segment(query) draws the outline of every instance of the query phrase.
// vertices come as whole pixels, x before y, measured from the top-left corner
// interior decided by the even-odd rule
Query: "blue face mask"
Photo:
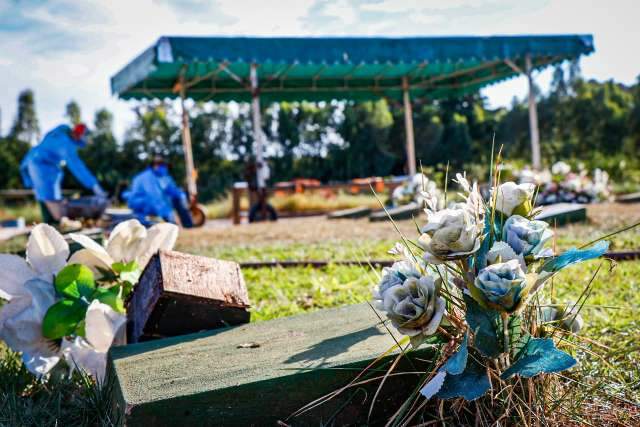
[[[154,174],[156,174],[158,176],[167,176],[168,174],[168,169],[167,165],[161,164],[159,165],[158,165],[153,168]]]

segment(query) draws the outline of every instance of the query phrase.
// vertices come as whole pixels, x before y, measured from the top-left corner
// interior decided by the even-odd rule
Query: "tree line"
[[[346,180],[358,177],[398,175],[405,173],[405,135],[402,105],[397,101],[383,99],[372,102],[275,103],[264,107],[263,130],[267,138],[266,154],[271,170],[271,182],[302,178],[315,178],[325,182]],[[601,82],[581,78],[574,63],[568,67],[556,66],[550,91],[537,94],[542,160],[547,165],[561,159],[607,169],[614,179],[640,179],[640,82],[627,86],[611,81]],[[520,164],[529,163],[530,149],[527,103],[523,100],[514,99],[509,107],[490,109],[478,93],[457,99],[415,100],[413,109],[417,158],[425,168],[442,171],[448,162],[454,170],[484,171],[491,155],[492,140],[503,149],[505,157]],[[80,153],[106,189],[113,193],[137,172],[145,167],[153,155],[160,154],[170,159],[173,175],[179,180],[185,179],[179,115],[172,103],[160,101],[139,102],[134,110],[136,118],[119,142],[113,134],[113,115],[106,109],[98,110],[89,124],[92,142]],[[191,134],[201,200],[210,200],[226,192],[234,181],[244,180],[245,167],[252,159],[253,136],[249,105],[210,103],[194,105],[189,111]],[[41,136],[33,91],[26,90],[19,94],[17,113],[9,134],[0,137],[0,188],[20,188],[19,161]],[[64,107],[69,124],[83,120],[81,107],[73,100]],[[71,176],[67,176],[64,188],[78,187]]]

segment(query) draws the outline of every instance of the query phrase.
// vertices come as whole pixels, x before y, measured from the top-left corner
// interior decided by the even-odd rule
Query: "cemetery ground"
[[[354,265],[329,265],[323,268],[303,267],[271,267],[243,269],[252,305],[252,321],[261,321],[319,309],[368,301],[378,278],[367,261],[392,259],[386,252],[398,236],[390,222],[370,223],[366,219],[329,221],[321,216],[233,227],[183,230],[176,247],[177,251],[243,262],[301,260],[321,260],[325,261],[352,260],[362,262]],[[596,260],[561,272],[552,282],[553,292],[558,301],[576,300],[602,262],[602,266],[584,308],[586,323],[575,351],[580,365],[563,375],[566,381],[580,383],[569,398],[552,404],[569,415],[581,407],[593,413],[593,424],[615,423],[631,425],[638,422],[640,391],[640,260],[618,262],[613,269],[608,261]],[[17,357],[5,351],[0,360],[0,425],[56,425],[92,424],[107,425],[118,421],[111,418],[108,385],[100,392],[87,379],[77,375],[70,379],[60,373],[54,373],[52,381],[45,385],[35,382],[21,366]],[[556,247],[565,248],[586,242],[640,220],[640,204],[602,204],[588,206],[588,223],[570,225],[557,229]],[[611,250],[640,250],[640,230],[637,228],[613,237]],[[416,235],[416,224],[410,220],[397,222],[400,231],[409,236]]]

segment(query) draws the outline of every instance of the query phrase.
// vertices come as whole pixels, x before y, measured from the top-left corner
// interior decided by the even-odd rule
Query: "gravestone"
[[[320,425],[326,422],[335,425],[366,424],[369,407],[383,375],[395,356],[384,358],[359,379],[379,378],[349,389],[335,398],[307,413],[291,418],[291,414],[310,402],[350,383],[365,367],[394,346],[394,341],[368,304],[360,304],[301,315],[189,335],[112,348],[109,356],[108,373],[113,381],[113,400],[115,409],[128,426],[226,426]],[[422,376],[400,373],[424,371],[432,354],[425,348],[407,354],[388,378],[376,400],[370,425],[383,425],[417,385]]]
[[[401,220],[410,219],[418,216],[423,212],[423,208],[417,203],[411,203],[406,205],[393,208],[387,208],[386,212],[383,210],[374,212],[369,216],[369,220],[373,222],[380,221],[385,221],[390,219],[397,220]]]
[[[552,226],[560,226],[577,222],[585,222],[587,219],[586,210],[586,206],[581,204],[565,203],[560,203],[551,205],[544,206],[541,213],[536,216],[535,219],[544,221],[548,223]]]
[[[154,338],[175,336],[232,325],[247,323],[250,319],[248,294],[238,263],[180,253],[173,251],[161,251],[150,260],[127,303],[127,337],[129,344]]]
[[[327,216],[328,219],[353,219],[362,218],[370,215],[372,210],[371,208],[365,207],[357,207],[349,209],[339,210],[329,213]]]
[[[636,192],[636,193],[627,194],[620,196],[616,198],[616,202],[621,203],[640,203],[640,192]]]

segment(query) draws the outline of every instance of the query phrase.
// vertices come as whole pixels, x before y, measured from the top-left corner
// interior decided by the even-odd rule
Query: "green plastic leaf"
[[[483,308],[471,297],[465,294],[464,298],[466,305],[466,319],[474,335],[474,347],[478,349],[484,356],[491,358],[497,357],[502,351],[501,341],[498,337],[497,328],[500,322],[500,316],[498,312],[488,309]]]
[[[524,349],[531,337],[530,334],[522,329],[522,317],[519,315],[511,315],[509,318],[508,325],[510,344],[510,352],[511,356],[515,358],[520,352]]]
[[[467,334],[456,353],[451,356],[444,365],[440,368],[438,372],[419,392],[426,398],[429,399],[438,393],[442,387],[448,375],[458,375],[463,373],[467,365],[468,353],[468,334]]]
[[[108,305],[114,310],[119,313],[125,313],[124,301],[121,296],[120,286],[114,286],[110,288],[97,288],[92,296],[92,300],[97,300],[104,304]]]
[[[572,356],[556,348],[551,338],[531,338],[520,353],[516,362],[511,367],[504,371],[501,377],[506,379],[516,374],[526,378],[530,378],[541,373],[551,373],[563,371],[574,366],[577,362]]]
[[[588,248],[584,249],[580,249],[572,248],[563,253],[558,256],[551,258],[544,263],[541,268],[541,271],[546,272],[556,272],[570,265],[599,257],[606,253],[610,243],[606,241],[600,241]]]
[[[89,297],[93,292],[95,288],[95,284],[93,272],[86,266],[79,264],[70,264],[63,268],[56,276],[54,282],[55,288],[58,293],[66,297],[77,299],[83,297]]]
[[[461,374],[464,370],[467,364],[468,352],[468,335],[465,335],[465,337],[459,348],[457,352],[452,355],[443,366],[442,369],[448,373],[453,375],[457,375]]]
[[[137,283],[141,274],[140,268],[136,261],[132,261],[128,263],[118,262],[112,264],[112,268],[119,276],[121,280],[129,282],[133,284]]]
[[[447,374],[440,389],[434,396],[444,399],[461,397],[469,401],[474,400],[484,395],[490,388],[490,382],[485,368],[474,360],[470,358],[463,372],[458,375]]]
[[[44,337],[51,339],[58,339],[73,334],[78,326],[79,323],[84,320],[87,308],[87,305],[78,300],[63,299],[50,307],[44,317],[42,325],[42,332]]]

